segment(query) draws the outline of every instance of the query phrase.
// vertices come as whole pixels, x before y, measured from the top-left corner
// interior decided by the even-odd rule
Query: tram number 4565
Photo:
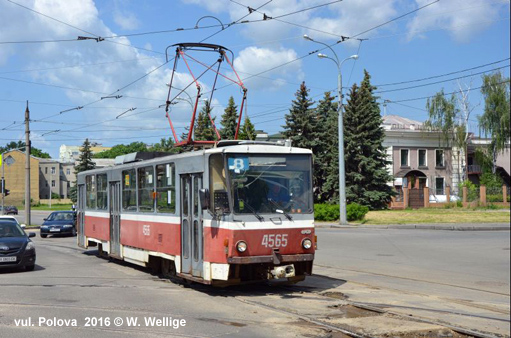
[[[269,235],[264,235],[262,239],[262,246],[274,248],[282,247],[286,247],[288,243],[288,234],[271,234]]]

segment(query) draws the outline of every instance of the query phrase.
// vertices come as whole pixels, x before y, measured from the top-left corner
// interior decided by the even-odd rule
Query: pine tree
[[[233,97],[231,96],[229,99],[228,105],[224,112],[222,116],[221,124],[223,128],[220,132],[221,138],[227,140],[234,140],[235,135],[238,121],[237,105],[236,107]]]
[[[310,149],[314,148],[317,117],[314,109],[310,108],[314,103],[309,97],[309,91],[303,81],[299,89],[295,94],[296,99],[292,101],[292,106],[288,114],[285,115],[286,122],[283,133],[285,137],[292,140],[292,146]]]
[[[88,170],[94,169],[95,168],[95,164],[92,160],[92,155],[90,142],[87,138],[80,149],[80,157],[79,155],[78,163],[75,167],[75,172],[78,173]]]
[[[194,135],[194,141],[212,141],[216,140],[215,132],[213,126],[209,117],[211,114],[212,109],[208,100],[204,106],[199,113],[195,122]]]
[[[87,138],[80,149],[80,155],[78,160],[78,164],[74,166],[75,174],[85,171],[90,170],[95,168],[95,164],[92,160],[92,155],[90,142]],[[71,188],[70,186],[69,195],[70,199],[75,203],[77,202],[77,184],[76,180]]]
[[[325,92],[323,99],[319,101],[319,103],[316,109],[318,117],[316,136],[317,143],[313,151],[315,155],[314,170],[314,184],[315,188],[314,192],[315,202],[321,203],[328,202],[336,202],[336,197],[338,193],[338,170],[332,170],[338,168],[338,130],[337,103],[334,102],[335,97],[329,92]]]
[[[256,133],[255,132],[255,128],[253,124],[251,122],[248,116],[246,116],[244,122],[243,126],[240,129],[238,137],[239,140],[255,140]]]
[[[344,118],[344,134],[346,181],[346,198],[348,203],[354,202],[375,209],[381,209],[386,208],[393,194],[392,188],[387,183],[391,181],[392,177],[388,172],[386,166],[391,163],[387,160],[386,151],[382,144],[385,136],[382,126],[382,119],[379,106],[373,93],[376,88],[370,84],[370,74],[364,70],[364,78],[360,86],[354,84],[350,91],[350,97],[347,103]]]

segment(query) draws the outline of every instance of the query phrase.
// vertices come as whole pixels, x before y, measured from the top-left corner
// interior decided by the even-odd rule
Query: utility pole
[[[30,135],[29,123],[30,119],[30,114],[28,106],[28,99],[27,101],[27,105],[25,113],[25,140],[26,160],[25,171],[26,169],[25,180],[25,223],[27,226],[31,224],[31,206],[30,199],[31,201],[30,188],[30,154],[31,150]]]
[[[1,214],[4,215],[5,211],[4,209],[5,207],[4,203],[5,195],[5,191],[4,193],[5,187],[5,183],[4,181],[5,177],[4,162],[4,158],[3,160],[4,153],[2,153],[1,156],[0,161],[2,169],[1,184],[2,202],[1,201],[2,210]]]

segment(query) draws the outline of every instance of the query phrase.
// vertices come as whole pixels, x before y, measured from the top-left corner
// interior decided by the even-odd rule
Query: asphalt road
[[[414,318],[418,317],[494,334],[509,335],[510,231],[475,232],[372,229],[317,229],[319,243],[313,277],[295,286],[284,287],[263,285],[220,289],[196,285],[188,286],[162,279],[137,266],[97,258],[94,250],[84,251],[76,246],[76,238],[65,237],[41,239],[38,235],[34,240],[37,248],[37,266],[34,272],[0,271],[0,337],[124,337],[128,336],[233,337],[332,337],[332,331],[310,320],[318,320],[339,326],[358,327],[376,335],[402,336],[403,332],[418,330],[432,332],[439,327],[408,321],[397,323],[395,318],[381,315],[342,312],[344,306],[352,304],[373,307]],[[146,324],[145,320],[172,316],[172,321],[184,319],[187,324],[178,328]],[[76,319],[76,327],[50,325],[39,320]],[[19,320],[29,320],[32,326],[19,327]],[[135,326],[128,326],[127,318],[139,320]],[[119,327],[113,321],[118,317],[124,321]]]
[[[44,221],[43,219],[47,217],[51,214],[52,211],[48,211],[32,210],[31,213],[31,225],[37,225],[41,226]],[[20,224],[26,224],[25,219],[25,212],[24,210],[20,210],[18,215],[14,215],[17,219]]]

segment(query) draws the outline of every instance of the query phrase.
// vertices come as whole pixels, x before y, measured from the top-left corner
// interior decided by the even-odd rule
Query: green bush
[[[340,218],[340,214],[339,205],[327,204],[315,204],[314,207],[315,216],[315,220],[320,221],[334,221],[339,219]]]
[[[486,196],[487,202],[502,202],[503,200],[503,195],[501,194],[491,194]]]
[[[463,205],[462,201],[458,200],[456,203],[456,204],[458,208],[462,208],[463,206]]]
[[[366,206],[363,206],[356,203],[352,203],[347,206],[347,220],[350,221],[362,220],[370,209]]]
[[[484,173],[483,175],[482,173],[480,180],[480,184],[486,186],[487,190],[495,189],[497,190],[502,189],[503,182],[500,176],[492,174],[493,173]]]
[[[467,201],[470,202],[474,201],[478,199],[478,193],[479,187],[475,185],[475,184],[468,180],[466,180],[459,185],[459,197],[462,198],[463,191],[463,187],[467,187]]]

